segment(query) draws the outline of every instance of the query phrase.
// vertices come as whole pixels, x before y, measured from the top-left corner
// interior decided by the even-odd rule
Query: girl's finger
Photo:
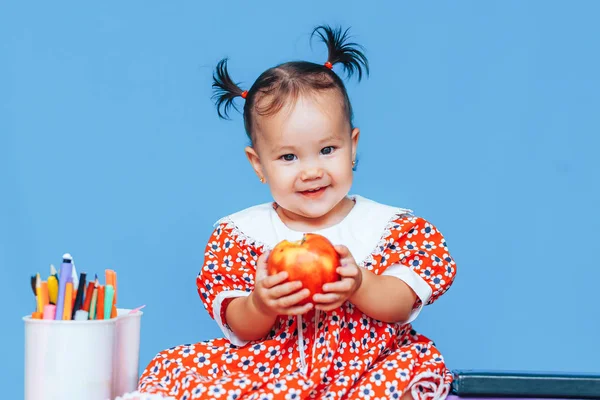
[[[357,266],[353,265],[344,265],[338,268],[337,267],[336,272],[343,277],[353,277],[357,276],[360,272]]]
[[[340,258],[344,258],[349,256],[350,255],[350,251],[349,250],[346,246],[342,245],[335,245],[334,247]]]
[[[328,304],[319,304],[315,305],[315,308],[322,311],[330,311],[338,308],[344,303],[340,302],[334,302],[336,303]]]
[[[288,282],[284,282],[280,284],[275,285],[268,289],[269,292],[268,295],[270,298],[277,299],[295,292],[302,288],[302,282],[298,281],[290,281]]]
[[[283,314],[288,315],[300,315],[304,314],[310,310],[313,306],[313,304],[312,303],[308,303],[306,304],[301,306],[297,306],[286,308],[288,309],[283,310]]]
[[[324,292],[332,293],[345,292],[351,289],[354,282],[354,278],[344,278],[341,280],[336,282],[328,283],[324,284],[322,288]]]
[[[290,295],[278,298],[275,302],[278,308],[286,309],[291,308],[297,305],[301,301],[305,299],[310,295],[310,291],[308,289],[304,289]]]
[[[340,299],[340,295],[335,293],[327,293],[323,294],[316,294],[312,297],[314,302],[322,305],[326,304],[330,304],[336,302]]]
[[[260,255],[257,260],[256,269],[256,280],[262,280],[268,276],[268,273],[266,267],[266,262],[268,258],[269,252],[270,251],[266,251],[266,252]]]
[[[288,274],[286,271],[282,271],[274,275],[270,275],[265,277],[262,281],[264,287],[268,289],[280,284],[288,278]]]
[[[257,269],[266,269],[266,266],[267,260],[269,256],[270,250],[269,252],[268,250],[263,253],[257,258]]]

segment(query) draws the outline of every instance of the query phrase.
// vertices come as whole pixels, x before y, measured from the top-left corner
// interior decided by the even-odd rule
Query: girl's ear
[[[352,161],[356,160],[356,155],[357,151],[358,141],[360,135],[360,131],[359,128],[354,128],[352,131],[351,135],[352,151]]]
[[[246,155],[251,165],[254,170],[260,181],[264,183],[265,181],[264,175],[261,163],[260,164],[260,159],[255,149],[250,146],[246,146],[245,151]]]

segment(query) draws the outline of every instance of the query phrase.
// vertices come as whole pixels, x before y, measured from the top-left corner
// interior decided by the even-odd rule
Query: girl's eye
[[[332,146],[328,146],[324,148],[321,151],[322,154],[326,155],[330,154],[334,151],[334,147]]]
[[[280,157],[280,158],[285,161],[293,161],[295,159],[295,155],[293,154],[286,154]]]

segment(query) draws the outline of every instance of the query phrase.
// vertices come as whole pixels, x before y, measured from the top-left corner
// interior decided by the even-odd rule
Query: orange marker
[[[44,307],[49,304],[49,299],[48,284],[46,281],[42,281],[40,287],[40,292],[42,304],[43,308]]]
[[[31,318],[34,319],[42,319],[43,315],[42,313],[36,311],[32,313]]]
[[[65,301],[64,305],[63,320],[71,320],[72,318],[72,308],[73,304],[72,301]],[[71,299],[73,294],[73,284],[72,282],[68,282],[66,283],[65,294],[65,299]]]
[[[105,271],[105,275],[106,285],[110,285],[113,286],[114,290],[114,304],[116,304],[117,298],[117,278],[116,273],[114,270],[110,269],[106,269]]]
[[[98,289],[98,297],[96,307],[96,320],[100,320],[104,319],[104,286],[100,285]]]
[[[111,313],[110,318],[115,318],[117,315],[116,305],[117,301],[117,278],[116,273],[114,270],[110,269],[106,269],[105,272],[106,285],[112,285],[114,292],[111,309]]]
[[[105,271],[105,284],[108,285],[112,285],[112,271],[113,270],[107,269]]]

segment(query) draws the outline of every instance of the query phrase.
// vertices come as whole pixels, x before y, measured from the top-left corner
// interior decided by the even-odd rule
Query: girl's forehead
[[[303,96],[281,108],[276,114],[268,116],[258,116],[256,130],[259,136],[271,144],[278,144],[290,142],[290,145],[299,141],[312,142],[343,136],[347,131],[348,123],[343,106],[338,96],[314,95],[316,96]]]

